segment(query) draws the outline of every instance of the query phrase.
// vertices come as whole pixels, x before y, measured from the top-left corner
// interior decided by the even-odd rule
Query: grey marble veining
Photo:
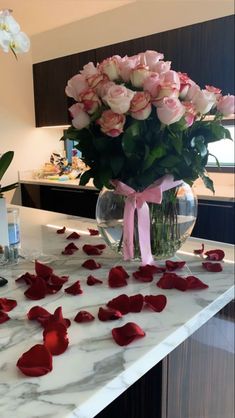
[[[187,261],[187,267],[180,272],[186,276],[190,271],[210,286],[207,290],[182,292],[175,290],[162,290],[155,285],[160,275],[156,275],[152,283],[139,283],[133,278],[128,279],[128,286],[117,289],[109,289],[107,281],[109,269],[114,265],[123,265],[130,275],[140,264],[136,262],[130,263],[122,261],[121,257],[106,249],[101,256],[93,257],[102,264],[102,268],[94,271],[85,270],[81,265],[86,259],[91,258],[83,253],[82,246],[86,243],[100,243],[101,238],[88,235],[87,227],[95,227],[95,223],[90,220],[26,208],[20,208],[22,240],[21,254],[27,259],[22,259],[17,266],[1,266],[1,275],[9,280],[8,285],[0,289],[0,296],[16,299],[19,305],[8,314],[12,319],[0,326],[0,418],[92,418],[195,331],[233,299],[234,264],[228,261],[223,264],[223,271],[219,273],[209,273],[201,267],[201,258],[192,254],[193,248],[200,248],[201,241],[197,239],[189,239],[176,256]],[[19,357],[37,343],[42,343],[42,328],[33,321],[28,321],[26,315],[29,309],[37,304],[53,312],[58,306],[62,306],[64,316],[73,321],[68,331],[70,343],[67,351],[62,355],[53,357],[53,369],[51,373],[38,378],[30,378],[22,375],[16,367],[16,363]],[[34,258],[50,265],[58,275],[69,275],[69,281],[65,287],[79,279],[84,293],[78,296],[68,295],[62,291],[38,301],[31,301],[25,298],[24,293],[26,286],[15,282],[16,278],[27,271],[34,273]],[[147,309],[137,314],[129,314],[116,321],[100,322],[97,317],[98,309],[111,299],[123,293],[133,295],[138,293],[147,294],[165,294],[169,300],[163,313],[155,313]],[[111,331],[113,327],[120,326],[131,321],[135,322],[143,328],[147,336],[125,347],[120,347],[112,340]],[[71,256],[62,256],[61,252],[68,243],[65,235],[56,235],[56,229],[65,226],[70,230],[78,230],[82,237],[76,242],[80,250]],[[89,311],[97,318],[92,323],[78,324],[72,320],[81,308]],[[227,260],[231,260],[234,246],[204,240],[207,249],[223,247]],[[86,282],[89,273],[103,280],[103,284],[89,287]]]

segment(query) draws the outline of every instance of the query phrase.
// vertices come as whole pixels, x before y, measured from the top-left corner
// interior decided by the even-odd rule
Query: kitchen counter
[[[201,239],[189,238],[176,257],[187,261],[187,267],[181,271],[182,275],[189,275],[189,270],[210,286],[207,290],[183,292],[175,290],[163,290],[156,287],[157,275],[152,283],[141,283],[132,278],[128,278],[128,286],[116,289],[109,288],[107,282],[108,271],[112,266],[121,264],[130,275],[140,266],[138,262],[123,262],[121,257],[106,248],[101,256],[92,257],[101,263],[102,268],[91,272],[80,265],[89,257],[83,253],[82,246],[86,243],[96,244],[102,242],[102,237],[90,236],[87,228],[95,228],[95,221],[36,209],[20,207],[21,235],[21,254],[27,259],[21,259],[18,265],[1,266],[1,276],[8,278],[8,285],[0,289],[0,297],[16,299],[19,305],[8,314],[12,319],[0,325],[0,418],[93,418],[131,385],[163,359],[232,300],[234,295],[234,281],[233,246],[204,240],[207,250],[217,247],[224,249],[226,256],[222,273],[209,273],[201,267],[201,258],[192,254],[194,248],[201,248]],[[51,312],[62,305],[64,317],[69,318],[72,322],[68,332],[70,343],[67,351],[62,355],[53,357],[53,369],[51,373],[38,378],[30,378],[22,375],[16,367],[16,363],[19,357],[32,346],[42,342],[42,328],[33,321],[28,321],[26,315],[30,308],[39,304]],[[16,278],[27,271],[34,273],[34,258],[50,265],[58,275],[69,275],[68,285],[79,279],[83,290],[83,295],[71,296],[62,291],[38,301],[31,301],[25,298],[24,293],[26,286],[15,282]],[[168,302],[164,312],[156,313],[146,309],[139,313],[128,314],[116,321],[100,322],[97,317],[99,307],[104,306],[111,299],[123,293],[133,295],[138,293],[147,294],[166,294]],[[128,322],[135,322],[146,332],[146,336],[125,347],[118,346],[111,337],[112,328],[123,325]],[[60,255],[67,243],[65,235],[56,235],[56,229],[66,226],[68,232],[77,231],[82,236],[76,243],[80,249],[71,256]],[[72,320],[80,309],[90,311],[95,317],[95,322],[79,324]],[[91,287],[86,284],[86,279],[89,273],[103,280],[103,284]]]

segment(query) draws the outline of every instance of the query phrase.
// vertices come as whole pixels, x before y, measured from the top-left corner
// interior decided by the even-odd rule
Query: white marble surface
[[[152,283],[139,283],[134,279],[130,278],[126,287],[111,290],[106,282],[110,266],[122,264],[130,274],[137,269],[139,263],[122,262],[121,258],[109,250],[105,250],[102,256],[96,256],[103,268],[92,272],[81,267],[82,262],[89,257],[81,251],[83,243],[100,243],[101,238],[88,235],[87,227],[95,227],[94,221],[22,207],[20,213],[22,236],[22,252],[27,258],[15,266],[0,267],[0,275],[8,279],[10,284],[0,289],[0,297],[15,298],[19,305],[8,314],[12,319],[0,326],[0,418],[92,418],[188,337],[223,307],[233,299],[234,264],[230,261],[225,261],[222,273],[209,273],[202,269],[200,257],[191,255],[192,249],[200,247],[201,239],[189,239],[178,254],[181,259],[187,260],[188,268],[210,286],[207,290],[184,292],[174,290],[162,290],[155,286],[160,275],[156,275]],[[30,378],[22,375],[16,367],[17,359],[32,346],[42,342],[42,328],[34,322],[26,320],[26,314],[31,307],[39,304],[52,312],[59,306],[63,307],[64,316],[72,320],[77,312],[82,309],[90,311],[97,318],[91,323],[78,324],[73,321],[68,331],[70,343],[68,350],[62,355],[53,357],[53,369],[51,373],[38,378]],[[25,284],[15,284],[15,279],[25,271],[33,272],[34,268],[33,258],[49,263],[57,274],[70,274],[69,284],[79,279],[84,293],[78,296],[67,295],[62,291],[38,301],[30,301],[24,297]],[[124,293],[131,295],[138,293],[147,294],[165,294],[169,300],[163,313],[156,313],[146,310],[136,314],[127,314],[117,321],[100,322],[97,317],[98,308],[114,297]],[[112,340],[111,331],[112,327],[120,326],[131,321],[135,322],[143,328],[147,337],[137,340],[126,347],[120,347]],[[61,251],[68,242],[63,235],[56,234],[56,229],[63,226],[81,232],[81,237],[76,243],[81,249],[72,256],[62,256]],[[227,260],[231,260],[233,253],[233,245],[213,243],[209,241],[205,243],[207,249],[218,247],[224,249]],[[102,279],[104,284],[90,287],[86,285],[86,278],[90,274]],[[188,270],[184,269],[182,273],[188,276]]]

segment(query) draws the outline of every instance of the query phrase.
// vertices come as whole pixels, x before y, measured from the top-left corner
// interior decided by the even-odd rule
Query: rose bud
[[[79,103],[76,103],[69,108],[69,111],[73,119],[72,120],[72,124],[75,128],[80,129],[82,129],[89,125],[90,121],[90,117],[89,116],[83,109],[83,105]]]
[[[227,96],[222,96],[219,100],[217,104],[217,110],[225,116],[227,116],[231,115],[235,113],[235,96],[233,95],[225,95]]]
[[[151,106],[150,100],[151,98],[150,93],[146,92],[137,92],[132,99],[130,108],[131,116],[135,119],[139,120],[143,120],[147,119],[151,112],[152,107]]]
[[[133,86],[138,87],[142,87],[144,83],[144,80],[148,77],[150,72],[148,67],[144,65],[138,65],[131,71],[130,76],[130,80]]]
[[[164,98],[161,102],[161,103],[157,109],[157,115],[160,121],[164,124],[169,125],[179,121],[181,119],[185,112],[185,108],[178,99],[174,98]]]
[[[123,131],[123,127],[126,119],[124,115],[122,115],[115,113],[111,110],[107,110],[102,113],[101,118],[98,119],[97,122],[100,126],[101,127],[101,131],[111,137],[116,137],[120,135]]]

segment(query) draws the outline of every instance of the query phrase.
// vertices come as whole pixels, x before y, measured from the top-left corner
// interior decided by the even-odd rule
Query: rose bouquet
[[[156,183],[168,198],[171,203],[170,220],[175,219],[174,204],[177,184],[173,182],[183,181],[191,185],[200,176],[207,187],[214,191],[212,180],[207,176],[206,167],[209,154],[208,143],[231,137],[229,131],[220,123],[223,117],[234,113],[234,96],[228,95],[223,96],[220,89],[209,85],[202,89],[185,73],[177,72],[171,69],[171,62],[163,60],[164,55],[152,50],[130,57],[113,56],[96,65],[91,62],[84,66],[82,70],[68,81],[65,92],[76,101],[69,109],[72,119],[72,125],[65,133],[63,138],[73,139],[79,143],[75,146],[81,151],[83,161],[89,168],[81,177],[80,184],[85,185],[91,177],[99,190],[104,186],[115,189],[119,193],[127,196],[127,188],[141,194]],[[126,190],[118,191],[119,186],[124,184]],[[135,199],[135,205],[143,207],[142,203],[137,204]],[[168,184],[161,187],[165,180]],[[169,242],[170,236],[165,235]]]

